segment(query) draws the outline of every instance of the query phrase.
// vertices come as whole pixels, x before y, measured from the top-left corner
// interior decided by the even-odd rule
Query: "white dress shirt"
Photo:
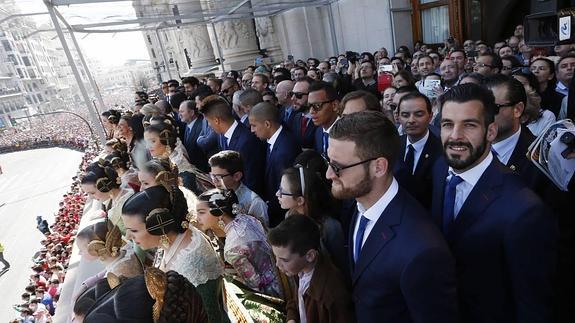
[[[228,146],[229,146],[231,139],[232,136],[235,130],[238,125],[238,123],[235,119],[234,122],[230,128],[225,132],[224,136],[226,139]]]
[[[427,132],[424,137],[417,141],[418,142],[413,143],[410,141],[409,136],[406,136],[406,147],[404,156],[404,160],[405,160],[408,152],[408,145],[412,145],[414,149],[414,159],[413,168],[411,171],[412,175],[414,173],[416,168],[423,149],[428,139],[429,135],[429,130],[427,130]]]
[[[561,94],[566,96],[568,95],[569,87],[564,85],[562,82],[558,81],[556,87],[555,91]]]
[[[298,289],[298,310],[300,319],[300,323],[307,323],[307,319],[305,305],[303,297],[305,293],[309,287],[311,280],[313,276],[314,270],[310,270],[312,271],[306,273],[302,272],[298,273],[299,280]]]
[[[474,167],[462,173],[458,174],[454,172],[453,168],[449,166],[449,170],[447,178],[447,183],[455,173],[458,176],[464,180],[456,187],[456,194],[454,210],[454,217],[456,217],[461,209],[465,201],[484,172],[492,162],[493,156],[491,152],[489,152],[486,158]]]
[[[369,221],[366,226],[363,237],[362,248],[369,235],[371,231],[388,205],[398,192],[399,185],[394,177],[391,184],[388,189],[375,204],[368,209],[366,209],[359,203],[357,203],[358,215],[355,225],[353,236],[354,244],[359,226],[361,216],[366,217]]]
[[[248,120],[249,115],[248,114],[244,114],[240,119],[240,120],[243,124],[247,118]]]
[[[507,165],[516,146],[520,136],[521,132],[521,126],[518,131],[509,137],[497,143],[492,143],[492,149],[497,152],[497,157],[502,164]]]
[[[267,142],[270,146],[270,152],[273,151],[273,148],[276,141],[279,136],[279,135],[283,128],[284,127],[280,125],[280,126],[272,136],[268,140],[267,138]]]

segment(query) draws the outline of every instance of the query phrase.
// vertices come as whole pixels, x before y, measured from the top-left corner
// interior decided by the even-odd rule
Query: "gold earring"
[[[220,217],[218,221],[218,227],[223,230],[224,230],[225,226],[225,224],[221,217]]]
[[[160,238],[160,243],[165,249],[169,248],[170,244],[170,242],[168,236],[166,234],[162,234]]]

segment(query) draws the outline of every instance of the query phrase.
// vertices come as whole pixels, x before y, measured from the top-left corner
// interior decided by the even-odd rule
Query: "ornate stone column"
[[[254,63],[255,58],[259,52],[256,39],[256,34],[254,29],[252,20],[246,19],[241,20],[228,20],[221,22],[215,23],[215,28],[217,36],[222,52],[224,60],[224,65],[227,70],[231,69],[240,70]]]
[[[260,48],[265,49],[268,56],[272,58],[272,63],[278,63],[283,60],[284,56],[277,38],[276,28],[274,26],[274,20],[270,17],[261,17],[259,18],[255,18],[256,32],[260,44]]]
[[[214,53],[206,25],[204,23],[199,25],[193,25],[183,26],[178,29],[183,47],[186,49],[187,55],[191,62],[192,66],[191,70],[194,71],[203,69],[205,67],[212,66],[216,64]],[[189,1],[177,4],[180,15],[189,15],[203,11],[200,1]],[[195,20],[189,19],[185,19],[181,22],[186,23],[195,22]]]

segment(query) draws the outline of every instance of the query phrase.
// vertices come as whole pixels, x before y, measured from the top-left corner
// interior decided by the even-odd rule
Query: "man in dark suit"
[[[309,112],[308,95],[309,97],[309,88],[312,84],[312,80],[308,78],[303,78],[295,83],[291,96],[293,108],[292,116],[294,113],[291,131],[297,137],[302,148],[314,149],[314,146],[316,127],[312,121]]]
[[[518,173],[523,180],[533,188],[534,178],[539,172],[535,166],[527,159],[526,154],[529,146],[535,139],[535,137],[528,128],[521,126],[521,117],[527,104],[527,96],[524,87],[520,82],[509,76],[498,74],[487,79],[485,84],[495,97],[495,102],[499,108],[499,111],[495,117],[495,123],[498,129],[496,137],[492,144],[492,149],[499,160],[513,171]]]
[[[400,142],[396,128],[382,112],[364,111],[343,116],[330,131],[328,154],[330,160],[326,176],[332,183],[332,194],[339,199],[356,198],[357,210],[352,219],[348,238],[352,280],[352,295],[355,306],[357,321],[361,323],[382,322],[457,322],[455,262],[440,232],[425,211],[414,198],[398,185],[392,174],[394,164],[398,158]]]
[[[219,142],[220,150],[233,150],[239,152],[244,162],[245,168],[244,175],[244,184],[261,196],[263,192],[263,182],[265,167],[265,153],[266,149],[262,142],[255,137],[245,125],[236,121],[233,116],[231,106],[222,98],[215,96],[204,99],[201,111],[210,126],[219,136]]]
[[[293,165],[294,160],[301,152],[301,148],[295,137],[291,132],[282,126],[279,111],[273,104],[266,102],[262,102],[253,107],[249,116],[251,127],[251,131],[260,139],[266,141],[267,150],[266,155],[264,195],[263,196],[268,205],[268,211],[270,222],[270,227],[274,227],[284,219],[285,213],[281,208],[277,199],[276,193],[280,185],[281,178],[284,170]]]
[[[209,172],[207,157],[203,150],[198,146],[197,141],[204,127],[205,120],[202,115],[198,112],[194,101],[187,100],[180,103],[179,112],[180,120],[186,124],[182,143],[186,149],[190,163],[205,172]]]
[[[407,94],[401,98],[398,108],[399,121],[405,134],[401,136],[401,141],[400,158],[394,170],[394,175],[399,183],[429,211],[431,205],[432,175],[433,164],[442,154],[442,147],[440,139],[430,132],[428,126],[432,119],[431,103],[426,96],[418,92],[413,92]]]
[[[323,155],[327,155],[327,151],[329,144],[328,140],[329,136],[329,131],[338,118],[339,98],[336,90],[330,83],[319,81],[312,84],[309,89],[308,106],[309,104],[311,120],[317,128],[315,133],[314,148],[317,152]]]
[[[250,126],[249,119],[248,117],[252,108],[258,103],[263,102],[263,98],[262,94],[253,88],[249,88],[244,91],[239,95],[239,99],[240,107],[245,115],[241,119],[242,123],[249,128]]]
[[[462,322],[551,322],[552,278],[555,269],[556,241],[557,236],[555,221],[539,198],[509,169],[491,154],[491,142],[496,138],[498,126],[495,121],[497,108],[492,93],[487,89],[474,84],[464,84],[453,88],[441,98],[441,135],[445,160],[438,160],[434,169],[432,216],[444,233],[457,262],[458,295]]]

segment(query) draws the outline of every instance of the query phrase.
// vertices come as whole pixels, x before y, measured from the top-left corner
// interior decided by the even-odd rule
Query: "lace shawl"
[[[192,233],[191,240],[186,247],[180,250],[173,261],[167,265],[165,271],[173,270],[179,273],[185,277],[195,286],[204,284],[208,281],[217,279],[223,275],[223,267],[217,255],[208,240],[203,235],[203,233],[194,227],[188,228]]]

